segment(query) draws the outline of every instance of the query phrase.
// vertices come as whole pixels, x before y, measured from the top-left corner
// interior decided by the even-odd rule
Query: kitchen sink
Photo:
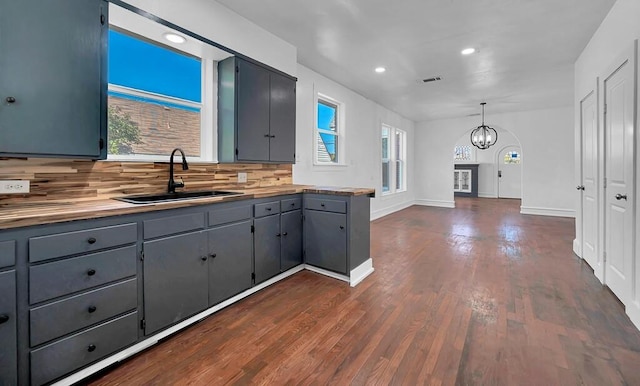
[[[223,196],[242,195],[243,193],[224,191],[195,191],[191,192],[183,192],[167,193],[147,195],[139,195],[120,197],[114,197],[115,200],[123,201],[128,203],[139,204],[157,203],[162,202],[184,200],[200,198],[219,197]]]

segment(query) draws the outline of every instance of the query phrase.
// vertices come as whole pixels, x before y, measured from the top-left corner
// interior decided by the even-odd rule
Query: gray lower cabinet
[[[347,247],[346,214],[309,210],[305,210],[305,220],[304,224],[305,230],[305,263],[315,266],[344,274],[348,274],[347,265]]]
[[[17,385],[17,345],[16,316],[16,285],[15,270],[0,273],[0,385]]]
[[[0,0],[0,56],[0,156],[55,156],[98,159],[106,157],[107,65],[106,43],[108,28],[108,3],[103,0],[61,0],[51,1],[29,0]]]
[[[260,218],[254,220],[255,231],[254,238],[255,251],[254,256],[254,261],[255,283],[258,284],[280,273],[280,247],[281,243],[280,220],[280,215],[276,214]]]
[[[208,271],[207,236],[204,231],[183,234],[145,242],[143,246],[144,254],[143,266],[145,335],[149,335],[184,319],[208,307]]]
[[[283,272],[296,266],[302,264],[303,260],[302,253],[302,211],[299,209],[288,212],[281,213],[281,250],[280,267],[282,272]],[[282,206],[285,206],[284,199]]]
[[[252,283],[252,243],[251,220],[246,220],[238,223],[217,227],[206,231],[208,238],[209,268],[209,305],[212,306],[237,294],[251,287]]]

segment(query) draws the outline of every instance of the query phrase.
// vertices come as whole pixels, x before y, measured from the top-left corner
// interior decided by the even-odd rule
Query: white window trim
[[[112,84],[108,84],[108,90],[113,91],[118,91],[151,98],[189,107],[196,107],[200,108],[200,157],[188,156],[188,162],[207,163],[218,163],[217,141],[218,137],[217,116],[217,106],[218,82],[217,61],[209,58],[205,55],[193,55],[198,57],[201,62],[201,102],[199,103],[133,89]],[[128,31],[145,37],[144,29],[136,25],[136,19],[126,12],[120,12],[118,7],[110,3],[110,13],[119,15],[118,23],[111,23],[117,28]],[[107,154],[107,161],[142,162],[169,162],[171,154],[161,155],[147,155],[143,154],[125,155],[113,155]],[[198,43],[206,46],[205,43]]]
[[[347,166],[345,158],[345,111],[346,113],[345,104],[321,92],[314,92],[314,96],[313,107],[314,111],[312,145],[312,153],[313,165],[317,167],[323,167],[327,166],[332,167],[342,167]],[[317,107],[319,99],[334,105],[337,107],[337,126],[336,135],[338,144],[336,149],[338,162],[320,162],[317,158],[317,138],[320,132],[326,132],[317,128],[318,116]]]
[[[382,150],[382,130],[385,129],[389,130],[389,163],[390,167],[389,174],[389,191],[383,191],[382,170],[381,168],[380,175],[381,180],[380,191],[382,192],[382,196],[389,196],[407,191],[407,178],[408,174],[407,155],[407,132],[401,129],[383,123],[381,126],[380,137],[379,135],[380,143],[379,149]],[[398,189],[395,188],[396,174],[398,159],[398,155],[394,153],[395,149],[396,133],[402,133],[403,140],[400,151],[404,156],[401,162],[403,163],[403,172],[402,187]],[[382,153],[380,153],[380,167],[382,167]]]

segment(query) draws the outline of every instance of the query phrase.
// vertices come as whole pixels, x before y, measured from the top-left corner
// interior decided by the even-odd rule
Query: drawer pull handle
[[[214,253],[209,256],[212,258],[216,258],[217,255],[218,254]]]
[[[86,241],[90,244],[92,244],[96,243],[97,239],[96,241],[96,238],[92,237],[90,238]]]
[[[321,207],[325,207],[325,204],[323,203],[321,203]]]
[[[271,211],[273,209],[271,207],[267,207],[266,209],[267,211]]]
[[[1,324],[5,323],[9,321],[10,317],[8,314],[4,314],[0,315],[0,324]]]
[[[344,226],[341,225],[339,228],[342,230],[344,229]]]
[[[96,345],[92,344],[91,344],[87,347],[87,351],[90,352],[92,352],[96,350]]]
[[[208,260],[208,256],[202,256],[201,259],[203,261],[207,261]]]
[[[90,276],[92,276],[96,274],[96,273],[95,269],[90,269],[87,271],[87,275]]]
[[[296,204],[295,203],[291,203],[291,205],[293,208]]]
[[[15,97],[9,96],[10,97],[6,97],[6,102],[10,104],[15,103],[16,101]]]
[[[285,232],[281,234],[284,236],[287,236],[288,234],[289,233]]]
[[[88,312],[90,313],[94,313],[97,309],[97,307],[92,305],[93,306],[89,306],[88,308]]]

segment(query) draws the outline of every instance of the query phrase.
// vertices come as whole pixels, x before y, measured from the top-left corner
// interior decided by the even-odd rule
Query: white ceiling
[[[298,62],[415,121],[465,116],[479,112],[482,100],[487,102],[487,117],[490,113],[528,110],[571,105],[573,101],[573,64],[616,0],[322,0],[216,0],[298,48]],[[469,56],[461,56],[460,51],[467,47],[475,47],[479,52]],[[444,80],[424,84],[419,80],[440,75]],[[378,66],[387,67],[387,73],[377,75],[373,69]]]

